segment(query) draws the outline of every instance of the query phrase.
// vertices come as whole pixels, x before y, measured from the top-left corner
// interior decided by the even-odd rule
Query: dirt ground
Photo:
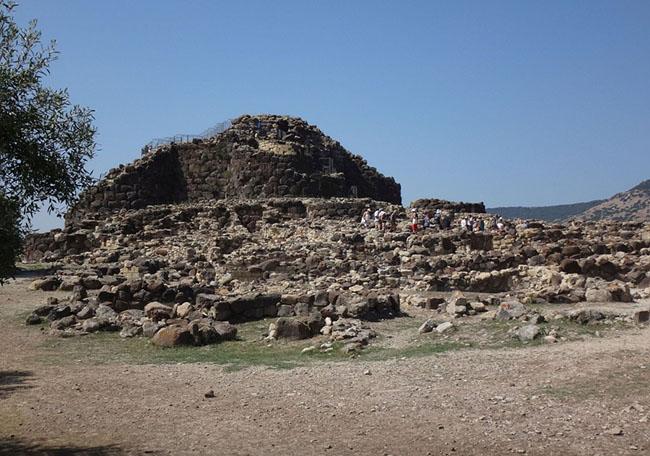
[[[449,350],[435,355],[367,361],[317,362],[287,370],[256,366],[234,371],[213,363],[139,364],[114,361],[95,363],[55,356],[46,348],[51,339],[46,330],[23,324],[27,312],[44,303],[45,297],[65,294],[26,291],[31,279],[23,277],[0,288],[0,455],[40,454],[57,455],[188,455],[454,455],[524,454],[533,455],[650,455],[650,330],[649,326],[608,331],[606,336],[529,347]],[[214,397],[204,397],[212,389]]]

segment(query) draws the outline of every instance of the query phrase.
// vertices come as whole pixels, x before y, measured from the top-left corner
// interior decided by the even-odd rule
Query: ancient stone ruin
[[[448,230],[436,227],[411,233],[410,208],[401,207],[400,186],[300,119],[270,116],[241,116],[232,127],[214,138],[156,148],[131,164],[113,170],[68,211],[65,229],[33,236],[27,241],[25,260],[62,264],[56,274],[34,282],[33,289],[70,291],[68,301],[51,300],[27,319],[31,324],[47,319],[54,334],[82,334],[101,330],[118,331],[122,337],[147,336],[157,345],[206,344],[234,338],[238,322],[273,317],[266,339],[321,337],[341,342],[344,350],[354,351],[369,343],[376,333],[363,321],[400,317],[408,306],[426,309],[440,321],[424,324],[420,332],[448,332],[462,318],[519,319],[532,326],[544,319],[565,318],[581,322],[620,320],[646,322],[649,312],[643,308],[630,315],[580,309],[562,314],[541,312],[526,306],[534,303],[629,302],[650,297],[650,223],[575,223],[568,226],[531,221],[507,221],[495,230],[483,205],[420,199],[411,205],[420,212],[440,210],[453,221]],[[360,216],[368,208],[397,214],[397,228],[393,231],[362,226]],[[460,227],[458,220],[469,217],[483,219],[487,229],[478,233]],[[541,337],[540,328],[521,330],[520,339]]]
[[[191,142],[158,147],[133,163],[110,171],[107,176],[83,195],[77,205],[67,213],[66,221],[74,224],[87,214],[108,213],[118,209],[141,209],[151,205],[219,199],[248,199],[278,197],[362,197],[401,205],[400,185],[368,165],[364,159],[345,150],[341,145],[301,119],[269,115],[256,116],[243,116],[235,119],[225,132],[206,140],[197,139]]]
[[[484,214],[486,211],[484,203],[475,203],[455,202],[438,199],[420,199],[413,201],[409,206],[418,210],[424,213],[428,212],[432,214],[437,210],[439,210],[454,213],[477,213]]]

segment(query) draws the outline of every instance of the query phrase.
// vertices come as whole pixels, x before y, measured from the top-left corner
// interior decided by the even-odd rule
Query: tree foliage
[[[16,225],[12,233],[21,233],[28,226],[31,216],[45,203],[51,212],[57,204],[72,205],[76,199],[79,191],[92,183],[92,177],[85,167],[86,162],[93,156],[96,146],[93,110],[70,104],[67,89],[56,90],[42,86],[42,79],[49,74],[50,64],[59,56],[53,40],[48,47],[41,44],[41,33],[36,28],[36,21],[32,20],[26,28],[19,27],[14,21],[12,14],[17,5],[14,1],[0,0],[0,217],[3,221],[0,237],[0,243],[6,242],[5,236],[10,236],[9,231],[5,231],[5,221],[12,220]],[[6,271],[14,265],[13,261],[8,265],[4,254],[0,259],[0,280],[7,277]]]
[[[21,252],[24,231],[21,227],[21,215],[17,204],[15,201],[5,198],[0,192],[0,284],[4,278],[11,277],[15,266],[15,259]]]

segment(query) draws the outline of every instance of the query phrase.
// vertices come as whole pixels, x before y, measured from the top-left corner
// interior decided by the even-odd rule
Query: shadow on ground
[[[42,269],[37,269],[33,270],[18,268],[14,273],[14,279],[27,278],[35,278],[33,279],[39,278],[43,276],[50,275],[56,272],[57,268],[53,267],[52,268]]]
[[[11,438],[4,438],[0,437],[0,456],[96,456],[121,456],[129,454],[124,452],[118,447],[112,445],[108,446],[84,447],[62,446],[45,446],[37,444],[30,444]]]
[[[33,375],[31,372],[25,371],[0,371],[0,399],[16,391],[24,389],[30,388],[33,386],[26,384]]]

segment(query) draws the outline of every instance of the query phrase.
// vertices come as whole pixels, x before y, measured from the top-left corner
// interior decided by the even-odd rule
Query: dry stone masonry
[[[107,213],[121,209],[140,209],[151,205],[219,199],[249,198],[264,198],[284,196],[299,197],[348,197],[352,195],[401,205],[401,189],[393,178],[386,177],[368,165],[362,157],[349,153],[341,145],[301,119],[269,115],[253,117],[245,115],[234,120],[231,127],[215,137],[205,140],[197,139],[192,142],[161,146],[128,165],[111,170],[103,180],[83,194],[79,202],[66,216],[67,223],[76,223],[90,213]]]
[[[455,217],[450,229],[433,228],[410,232],[411,211],[401,206],[400,186],[300,119],[274,116],[242,117],[228,131],[208,140],[157,148],[132,164],[112,171],[68,211],[66,228],[28,238],[24,259],[59,264],[57,274],[32,282],[32,289],[70,291],[69,300],[50,300],[28,317],[28,323],[48,322],[53,334],[83,334],[98,331],[118,331],[122,337],[146,336],[159,346],[203,345],[236,338],[238,322],[268,318],[274,319],[263,336],[271,343],[276,339],[326,338],[320,348],[327,351],[337,342],[349,353],[364,347],[377,335],[365,322],[400,317],[408,307],[425,309],[432,317],[420,327],[420,333],[451,334],[462,319],[478,318],[526,321],[512,336],[526,343],[535,339],[558,341],[558,333],[538,326],[557,317],[580,323],[601,323],[621,318],[643,324],[650,318],[648,308],[636,307],[627,315],[581,307],[562,314],[534,309],[538,303],[579,304],[638,301],[650,298],[650,223],[580,222],[564,225],[530,221],[505,222],[503,230],[469,232],[456,222],[468,216],[490,221],[483,204],[457,203],[431,199],[411,203],[419,212],[441,210],[446,217]],[[387,232],[361,226],[360,216],[368,208],[397,214],[397,230]],[[355,187],[358,197],[349,198],[350,187]]]

